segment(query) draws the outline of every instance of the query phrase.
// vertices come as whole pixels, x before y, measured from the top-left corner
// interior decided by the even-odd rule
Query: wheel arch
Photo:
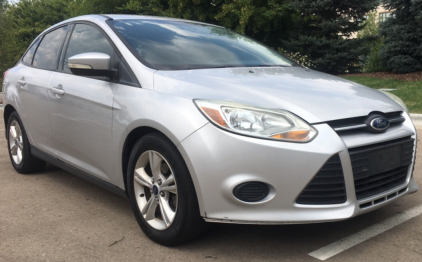
[[[130,156],[132,150],[136,142],[144,136],[148,134],[155,133],[161,134],[164,137],[175,146],[180,155],[183,160],[186,167],[189,171],[192,182],[194,186],[195,194],[196,194],[201,214],[205,214],[205,211],[203,211],[203,202],[202,197],[196,175],[192,169],[188,166],[189,159],[186,159],[187,156],[182,152],[180,150],[177,143],[178,141],[176,138],[171,136],[172,134],[167,135],[169,131],[165,127],[163,131],[156,128],[149,126],[138,126],[130,131],[125,140],[123,144],[121,164],[123,179],[126,195],[128,194],[128,190],[127,177],[128,176],[127,169]]]
[[[130,131],[128,135],[126,137],[123,147],[121,163],[122,172],[123,176],[123,180],[126,194],[127,194],[127,169],[130,156],[131,153],[134,146],[137,141],[146,135],[152,133],[158,133],[162,135],[168,139],[174,144],[172,140],[162,132],[159,130],[155,128],[148,126],[139,126]]]
[[[17,110],[11,105],[9,104],[8,103],[4,109],[3,118],[4,116],[4,122],[5,130],[7,129],[7,125],[9,118],[12,113],[16,111],[17,113]],[[7,132],[5,132],[5,135],[7,139]]]

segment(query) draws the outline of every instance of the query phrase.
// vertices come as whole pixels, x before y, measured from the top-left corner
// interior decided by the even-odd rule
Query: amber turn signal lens
[[[279,134],[273,135],[272,138],[281,139],[285,139],[297,141],[301,141],[307,139],[308,135],[310,134],[310,130],[293,130],[295,131],[291,131]]]
[[[216,123],[220,125],[220,126],[227,127],[227,125],[223,118],[222,117],[219,111],[215,109],[205,107],[201,107],[201,108],[208,116],[209,117]]]

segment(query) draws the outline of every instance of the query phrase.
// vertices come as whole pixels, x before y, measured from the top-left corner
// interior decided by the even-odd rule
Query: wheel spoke
[[[162,159],[157,153],[149,151],[149,161],[152,174],[155,181],[157,181],[160,179],[161,169],[161,165]]]
[[[172,222],[175,215],[175,213],[170,207],[166,199],[165,198],[160,196],[159,199],[160,205],[160,209],[162,216],[163,220],[167,227],[171,222]]]
[[[13,138],[16,139],[17,138],[17,134],[16,127],[14,126],[10,126],[10,131],[9,131]]]
[[[172,174],[165,180],[164,181],[162,184],[162,187],[167,186],[171,184],[174,184],[175,182],[174,175]]]
[[[177,194],[177,189],[176,185],[172,185],[170,186],[165,186],[160,188],[162,192],[163,191],[167,191],[170,192],[174,194]]]
[[[21,125],[16,125],[15,128],[16,132],[16,136],[19,137],[23,136],[22,135],[22,132],[20,126]]]
[[[151,196],[147,203],[141,212],[145,217],[145,220],[149,221],[155,218],[155,211],[157,206],[157,202],[154,197]]]
[[[177,188],[175,184],[175,179],[173,174],[171,174],[163,183],[161,186],[161,191],[166,191],[170,192],[174,194],[177,194]]]
[[[12,155],[16,155],[17,154],[18,146],[15,144],[14,144],[11,149],[11,153]]]
[[[19,164],[22,160],[22,151],[19,147],[17,150],[17,161]]]
[[[145,186],[149,188],[152,188],[151,179],[151,177],[145,172],[144,168],[139,168],[135,170],[135,181],[142,186]]]

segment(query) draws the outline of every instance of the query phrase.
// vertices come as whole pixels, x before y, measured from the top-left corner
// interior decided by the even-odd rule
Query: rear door
[[[77,23],[74,28],[64,49],[58,72],[53,77],[50,83],[49,102],[51,124],[57,155],[59,159],[103,180],[111,182],[111,178],[114,173],[114,166],[112,156],[112,117],[113,97],[117,87],[117,83],[111,81],[107,78],[86,77],[73,75],[67,65],[68,58],[78,54],[90,52],[98,52],[107,54],[117,59],[114,49],[109,41],[99,28],[92,24]]]
[[[49,84],[57,68],[61,50],[67,33],[68,26],[64,26],[47,33],[33,44],[27,52],[19,65],[13,70],[17,80],[19,102],[18,105],[18,110],[27,132],[34,146],[51,155],[55,155],[53,136],[50,125],[48,102],[48,90]]]

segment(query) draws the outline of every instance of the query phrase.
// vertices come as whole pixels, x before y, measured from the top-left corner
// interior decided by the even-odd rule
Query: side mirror
[[[76,75],[85,76],[98,76],[109,77],[111,78],[117,75],[117,70],[113,70],[111,67],[111,58],[108,54],[91,52],[89,53],[84,53],[73,56],[68,58],[68,66],[72,73]]]

